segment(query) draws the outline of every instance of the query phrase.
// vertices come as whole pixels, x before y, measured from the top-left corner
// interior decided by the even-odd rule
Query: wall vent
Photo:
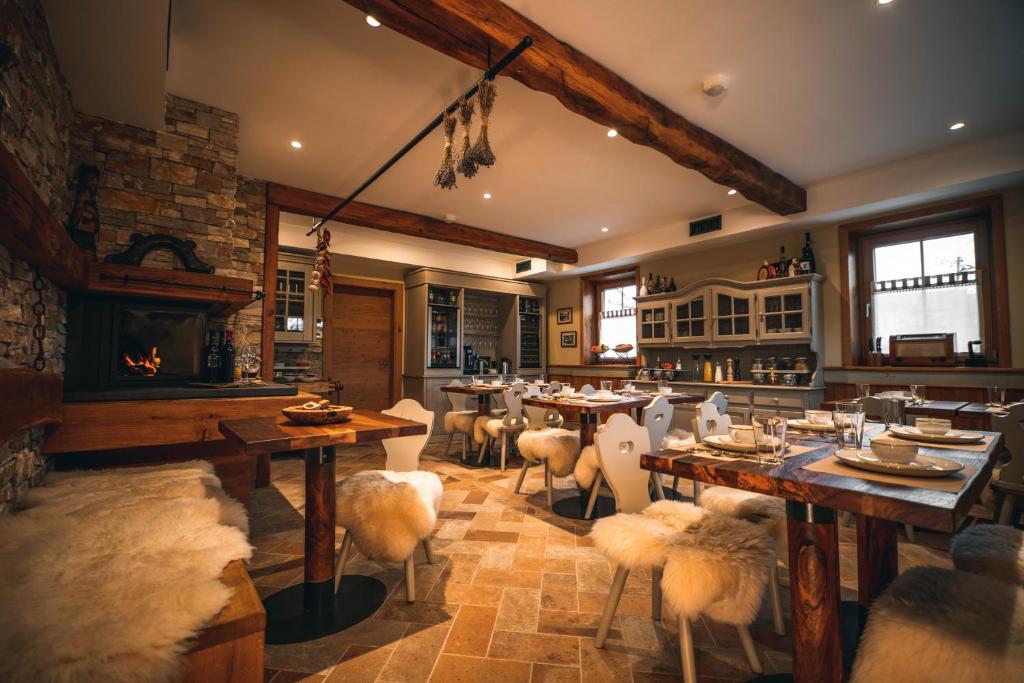
[[[532,259],[522,261],[515,263],[515,272],[518,274],[532,270]]]
[[[701,235],[720,230],[722,226],[722,215],[717,215],[691,222],[689,228],[689,234],[691,237]]]

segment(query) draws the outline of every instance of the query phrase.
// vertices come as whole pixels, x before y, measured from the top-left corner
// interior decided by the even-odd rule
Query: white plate
[[[947,459],[919,454],[908,463],[883,462],[869,449],[840,449],[835,454],[836,458],[845,464],[865,470],[889,474],[914,477],[945,477],[961,470],[965,467],[957,462]]]
[[[741,443],[734,440],[728,435],[709,435],[703,439],[703,442],[710,445],[721,449],[735,452],[750,453],[756,453],[757,447],[752,443]],[[770,447],[765,443],[760,450],[770,450]],[[776,437],[776,446],[780,443]]]
[[[975,432],[966,432],[958,430],[951,430],[945,434],[941,435],[923,433],[917,427],[891,426],[889,432],[893,435],[901,438],[927,442],[947,444],[972,444],[977,443],[983,440],[983,435]]]
[[[606,402],[610,403],[615,402],[619,402],[623,400],[623,397],[614,394],[610,395],[595,394],[584,398],[596,402]]]
[[[831,432],[834,431],[834,423],[830,422],[822,424],[817,423],[813,423],[805,419],[789,419],[788,422],[789,426],[797,429],[809,431]]]

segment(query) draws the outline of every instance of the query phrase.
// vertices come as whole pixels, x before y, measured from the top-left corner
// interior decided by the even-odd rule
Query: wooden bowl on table
[[[294,406],[282,409],[282,413],[293,422],[303,425],[322,425],[336,423],[346,420],[353,410],[353,406],[327,405],[311,409],[304,406]]]

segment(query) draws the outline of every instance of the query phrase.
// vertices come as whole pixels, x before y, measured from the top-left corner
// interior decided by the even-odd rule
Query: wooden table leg
[[[271,478],[271,453],[260,453],[255,458],[255,469],[254,484],[256,488],[261,488],[269,486]]]
[[[478,415],[485,416],[489,416],[491,409],[491,395],[486,393],[478,395]]]
[[[898,546],[897,523],[888,520],[857,514],[858,602],[864,611],[868,610],[871,604],[898,575]]]
[[[839,683],[843,672],[840,609],[838,530],[836,524],[836,515],[833,509],[786,501],[793,632],[793,675],[796,682]]]
[[[308,449],[305,453],[305,566],[304,570],[305,604],[307,609],[318,609],[323,605],[333,603],[334,588],[333,584],[334,568],[336,510],[335,475],[335,448],[331,446],[319,449]]]
[[[599,416],[595,413],[581,411],[579,416],[580,428],[580,438],[581,448],[591,445],[593,445]]]

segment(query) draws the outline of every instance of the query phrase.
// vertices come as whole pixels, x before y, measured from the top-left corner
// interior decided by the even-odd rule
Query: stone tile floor
[[[345,573],[374,576],[388,585],[388,600],[373,617],[343,632],[305,644],[266,646],[266,683],[470,681],[506,682],[629,681],[648,683],[681,680],[675,618],[668,615],[658,623],[651,619],[650,577],[630,575],[606,648],[595,649],[593,639],[614,570],[587,538],[590,522],[567,520],[549,513],[544,506],[542,469],[532,467],[521,494],[512,493],[518,471],[461,467],[454,452],[445,459],[443,442],[427,445],[420,467],[440,475],[446,492],[432,541],[436,561],[430,566],[418,549],[415,580],[418,601],[410,606],[405,599],[402,566],[372,562],[355,553]],[[255,491],[252,509],[252,540],[257,549],[250,570],[262,597],[303,580],[303,462],[296,456],[274,456],[271,487]],[[735,629],[705,619],[694,627],[698,675],[703,682],[745,680],[751,677]],[[767,600],[752,630],[766,674],[789,671],[791,640],[773,633]],[[917,545],[901,541],[899,556],[901,569],[920,564],[947,565],[948,535],[917,530]],[[338,480],[353,472],[383,467],[384,455],[380,444],[366,444],[338,451]],[[841,530],[841,567],[844,598],[855,598],[856,564],[853,528]],[[572,477],[555,480],[556,499],[577,493]],[[788,615],[788,591],[783,587]]]

